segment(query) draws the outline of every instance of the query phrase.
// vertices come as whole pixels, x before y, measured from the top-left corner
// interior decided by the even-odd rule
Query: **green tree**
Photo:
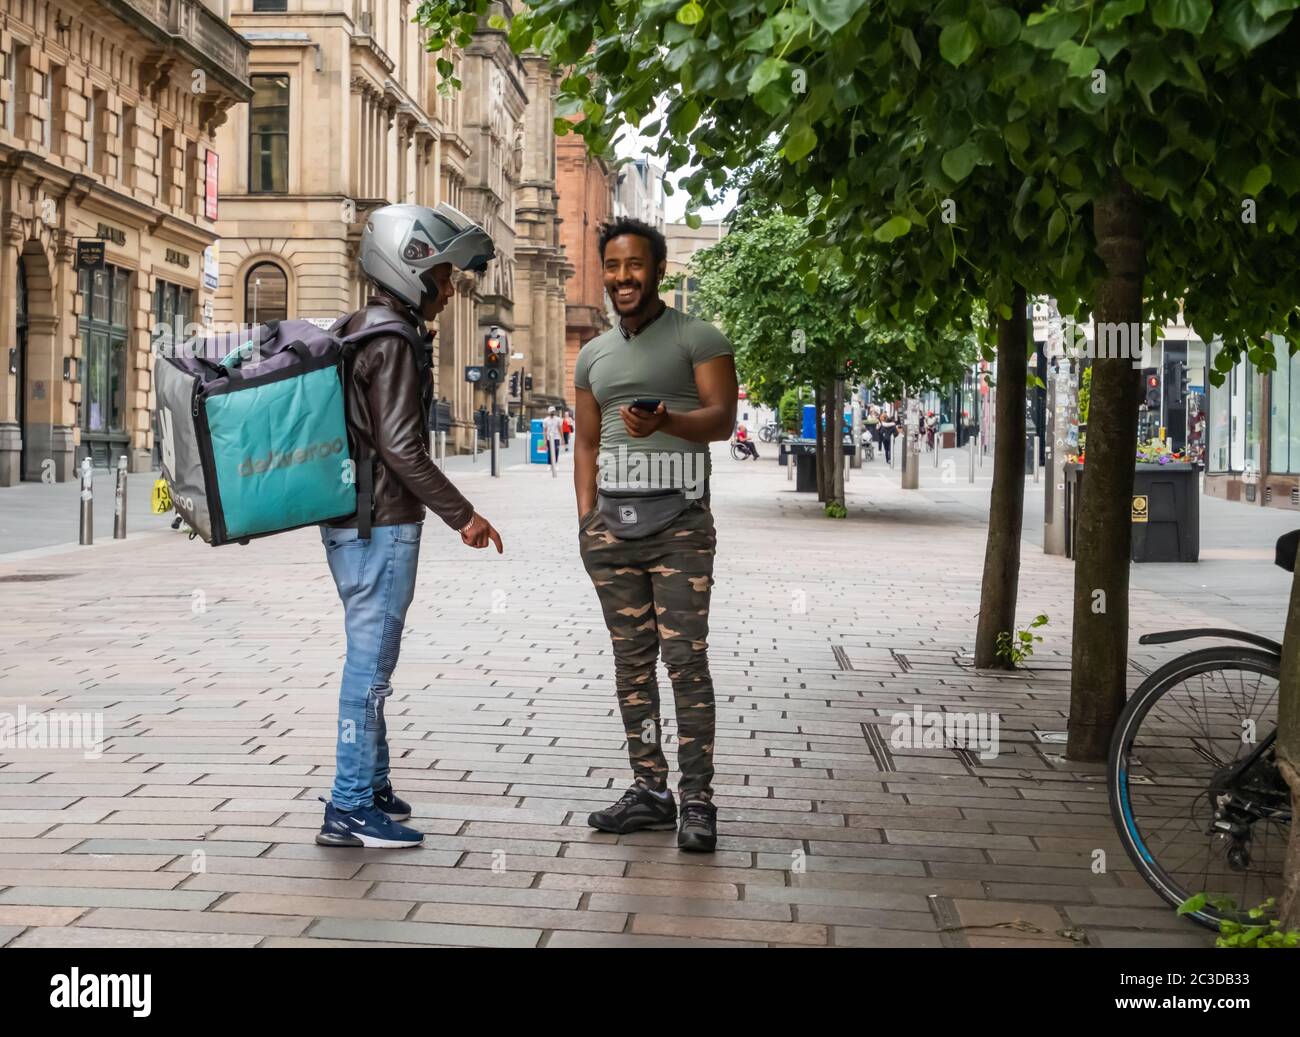
[[[658,138],[656,149],[699,206],[710,201],[731,170],[747,165],[774,136],[783,160],[760,187],[769,200],[806,220],[823,253],[806,270],[833,263],[864,293],[863,308],[928,328],[944,327],[976,299],[986,299],[997,321],[1019,321],[1017,290],[1056,296],[1063,312],[1118,327],[1170,319],[1182,300],[1187,318],[1205,340],[1222,337],[1215,380],[1245,352],[1264,370],[1273,364],[1270,332],[1300,344],[1299,277],[1293,258],[1300,215],[1300,0],[1059,0],[1048,4],[947,0],[924,6],[901,0],[674,0],[528,0],[508,29],[515,49],[534,46],[570,71],[561,86],[561,111],[582,112],[577,129],[599,150],[627,125]],[[1093,363],[1088,444],[1088,487],[1079,514],[1068,757],[1103,759],[1125,692],[1128,627],[1128,510],[1136,433],[1137,375],[1128,358],[1111,356]],[[1280,700],[1278,754],[1282,770],[1300,802],[1300,626],[1290,626]],[[426,0],[420,12],[439,33],[451,15],[487,12],[488,0]],[[1300,852],[1287,865],[1295,889]],[[1282,904],[1295,921],[1298,894]],[[670,98],[661,116],[650,118],[659,98]]]

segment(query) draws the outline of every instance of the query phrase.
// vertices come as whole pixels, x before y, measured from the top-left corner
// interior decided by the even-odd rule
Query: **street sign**
[[[77,269],[102,269],[105,264],[105,240],[79,239],[76,244]]]
[[[472,383],[477,383],[483,378],[483,367],[480,365],[472,365],[465,368],[465,381]]]

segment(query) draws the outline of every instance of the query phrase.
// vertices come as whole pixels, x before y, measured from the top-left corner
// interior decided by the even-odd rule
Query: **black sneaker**
[[[395,795],[390,782],[381,789],[374,791],[374,806],[394,821],[405,821],[411,817],[411,808],[409,804]]]
[[[318,845],[334,847],[377,847],[400,848],[419,846],[424,838],[422,833],[397,823],[373,806],[361,807],[351,811],[340,811],[330,802],[326,802],[324,824],[314,839]]]
[[[700,798],[689,798],[682,801],[680,824],[678,828],[678,846],[680,850],[691,852],[712,852],[716,849],[717,835],[716,821],[717,809],[710,801]]]
[[[594,812],[589,815],[588,824],[598,830],[622,834],[643,830],[670,830],[675,827],[677,815],[676,803],[670,790],[665,797],[658,797],[639,783],[634,783],[617,802],[607,809]]]

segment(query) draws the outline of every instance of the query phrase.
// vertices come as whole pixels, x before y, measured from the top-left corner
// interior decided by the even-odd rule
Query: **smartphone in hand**
[[[661,401],[658,399],[648,399],[640,398],[632,401],[630,408],[637,409],[653,414],[657,409]]]

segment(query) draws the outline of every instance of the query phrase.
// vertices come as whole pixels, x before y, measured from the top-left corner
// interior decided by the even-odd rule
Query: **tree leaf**
[[[981,37],[990,45],[996,47],[1006,46],[1015,40],[1020,34],[1021,25],[1019,17],[1015,11],[1006,7],[1000,7],[989,11],[985,17],[980,30]]]
[[[1300,0],[1251,0],[1251,4],[1260,17],[1266,20],[1281,12],[1293,11],[1300,6]]]
[[[1267,19],[1262,18],[1251,5],[1250,0],[1232,0],[1221,12],[1220,18],[1225,36],[1246,51],[1253,50],[1282,32],[1292,20],[1292,14],[1283,11]]]
[[[685,215],[685,223],[692,229],[698,229],[701,225],[702,221],[701,216],[697,213],[692,212]]]
[[[808,0],[808,8],[813,20],[829,33],[834,33],[845,26],[866,4],[866,0]]]
[[[913,34],[910,29],[905,28],[902,32],[900,42],[901,47],[906,55],[913,63],[918,70],[921,66],[921,54]]]
[[[1154,23],[1161,28],[1173,30],[1183,30],[1199,35],[1203,32],[1213,11],[1212,0],[1152,0],[1151,13]]]
[[[818,139],[816,131],[806,123],[799,122],[792,124],[786,138],[783,150],[787,162],[796,162],[810,154],[817,145]]]
[[[899,215],[893,217],[877,228],[873,233],[874,240],[883,243],[889,243],[901,237],[909,232],[912,226],[911,221],[905,216]]]
[[[943,58],[954,66],[960,66],[971,56],[979,42],[974,28],[967,22],[951,23],[943,29],[940,35],[940,52]]]
[[[941,163],[944,173],[955,182],[961,182],[970,174],[980,157],[978,148],[974,142],[968,141],[960,146],[945,153]]]
[[[1100,14],[1099,19],[1103,27],[1108,29],[1113,28],[1126,18],[1142,11],[1145,7],[1145,0],[1110,0],[1103,8]]]
[[[752,95],[759,93],[764,87],[779,80],[788,64],[784,60],[773,57],[767,57],[754,69],[747,86],[747,92]]]
[[[1054,245],[1065,231],[1068,225],[1068,221],[1063,210],[1057,207],[1053,212],[1048,224],[1047,237],[1047,241],[1049,245]]]
[[[694,0],[690,0],[676,12],[676,21],[687,26],[697,25],[704,17],[704,9]]]
[[[1090,46],[1083,46],[1073,40],[1065,40],[1053,50],[1053,58],[1065,62],[1068,67],[1069,74],[1073,77],[1085,76],[1092,72],[1100,58],[1099,50]]]
[[[1271,182],[1272,172],[1269,164],[1260,164],[1251,169],[1247,175],[1243,187],[1244,193],[1248,196],[1255,196]]]

